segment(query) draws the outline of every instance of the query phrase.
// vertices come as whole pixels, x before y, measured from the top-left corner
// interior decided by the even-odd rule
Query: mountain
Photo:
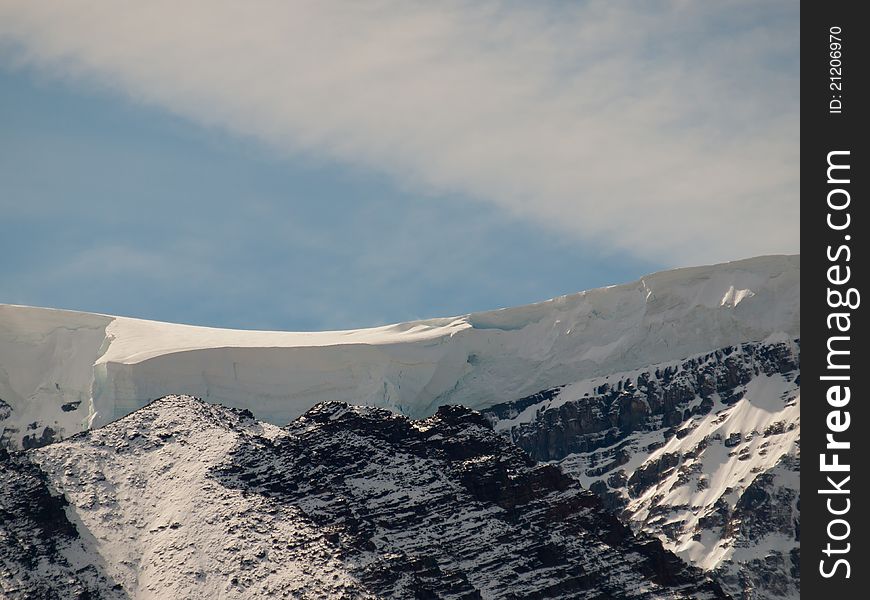
[[[799,586],[799,420],[800,256],[767,256],[718,265],[680,269],[650,275],[632,283],[578,293],[528,306],[351,331],[297,333],[235,331],[0,304],[0,447],[31,449],[27,456],[50,452],[57,440],[116,422],[160,397],[182,393],[250,412],[264,432],[287,423],[326,401],[381,408],[416,419],[432,417],[443,405],[462,405],[482,412],[497,434],[597,494],[602,503],[636,531],[653,535],[684,559],[712,573],[734,597],[744,600],[796,599]]]
[[[237,331],[161,323],[118,317],[5,305],[0,305],[0,425],[5,446],[32,447],[113,421],[163,395],[185,393],[230,406],[250,409],[259,419],[283,425],[321,401],[338,401],[388,408],[415,418],[432,415],[441,404],[459,404],[478,409],[517,399],[557,385],[622,371],[632,370],[782,333],[791,338],[799,337],[799,256],[769,256],[711,266],[664,271],[632,283],[583,292],[528,306],[352,331],[296,333]]]
[[[667,547],[694,564],[713,572],[733,596],[748,600],[799,599],[799,535],[800,401],[799,340],[773,336],[765,341],[732,346],[680,360],[576,382],[484,410],[494,427],[538,460],[556,464],[602,497],[607,505],[635,528],[659,536]]]
[[[652,537],[635,535],[601,505],[600,499],[552,465],[539,465],[492,428],[481,414],[462,407],[443,406],[429,419],[412,421],[387,410],[335,402],[319,404],[284,428],[258,422],[246,411],[210,404],[187,396],[171,396],[156,401],[114,423],[38,449],[0,455],[0,497],[16,500],[3,506],[0,524],[0,593],[7,598],[250,598],[273,597],[326,598],[456,598],[711,599],[728,597],[698,569],[687,566]]]

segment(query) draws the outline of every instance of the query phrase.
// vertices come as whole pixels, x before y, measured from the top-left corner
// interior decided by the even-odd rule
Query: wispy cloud
[[[0,4],[0,40],[6,40],[9,60],[117,89],[133,98],[203,123],[257,138],[284,153],[334,161],[386,173],[419,191],[460,193],[577,236],[679,265],[762,253],[798,250],[798,140],[797,9],[792,2],[759,3],[733,0],[711,3],[668,1],[649,3],[584,2],[576,5],[502,2],[255,2],[187,1],[38,3],[10,0]]]

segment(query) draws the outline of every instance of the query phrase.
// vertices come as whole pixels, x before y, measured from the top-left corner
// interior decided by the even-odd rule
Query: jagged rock
[[[680,365],[657,369],[657,376],[645,371],[637,375],[638,385],[630,391],[618,391],[606,383],[595,388],[596,394],[561,403],[551,408],[545,408],[565,387],[558,387],[515,401],[498,404],[482,411],[493,421],[512,419],[530,406],[541,405],[540,412],[534,420],[518,424],[510,429],[511,438],[537,460],[559,460],[570,454],[588,452],[611,445],[633,432],[654,430],[680,425],[692,417],[709,413],[713,405],[710,394],[718,394],[724,404],[732,404],[742,396],[742,387],[760,373],[771,375],[796,372],[800,367],[789,343],[766,344],[748,343],[687,360]]]
[[[647,535],[636,535],[603,507],[601,501],[554,465],[539,464],[495,431],[481,414],[458,406],[442,407],[429,419],[412,421],[383,409],[356,407],[336,402],[319,404],[285,428],[262,424],[245,412],[207,404],[189,397],[167,397],[113,424],[26,453],[46,474],[47,482],[64,493],[72,512],[88,531],[89,553],[107,558],[106,570],[130,597],[243,598],[290,595],[305,598],[494,598],[683,599],[727,598],[718,586]]]
[[[94,600],[126,597],[100,567],[101,561],[87,552],[76,528],[65,513],[67,503],[64,497],[51,493],[45,474],[22,453],[10,453],[0,447],[0,597],[7,599]]]
[[[659,536],[667,546],[700,566],[715,572],[729,591],[744,600],[769,600],[799,597],[799,570],[793,566],[799,553],[799,340],[777,340],[731,346],[673,363],[567,385],[535,403],[528,398],[498,405],[484,411],[494,426],[537,459],[557,463],[596,492],[634,528]]]
[[[42,427],[42,431],[38,436],[35,434],[25,435],[22,439],[22,446],[25,450],[44,446],[56,440],[56,431],[48,426]]]

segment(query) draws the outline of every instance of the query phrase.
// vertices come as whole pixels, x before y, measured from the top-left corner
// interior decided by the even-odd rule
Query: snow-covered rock
[[[444,406],[432,417],[414,422],[387,410],[332,402],[318,405],[283,429],[254,420],[249,412],[176,396],[161,399],[111,424],[38,449],[0,457],[0,484],[25,472],[39,484],[23,488],[8,520],[0,521],[0,534],[13,528],[20,547],[38,547],[46,537],[31,514],[31,492],[66,518],[54,516],[64,529],[63,548],[39,554],[42,567],[38,572],[23,567],[16,552],[0,552],[0,596],[18,599],[52,584],[61,591],[44,597],[75,597],[62,592],[84,588],[91,596],[143,599],[186,598],[539,598],[686,600],[726,598],[719,586],[666,550],[656,539],[636,535],[602,507],[600,500],[554,466],[537,464],[493,429],[482,415],[461,407]],[[64,548],[78,543],[78,561],[96,565],[89,573],[55,581],[56,574],[74,573]],[[67,499],[45,499],[47,488]]]
[[[320,401],[340,401],[389,408],[413,417],[431,416],[439,405],[453,403],[479,409],[574,381],[643,367],[781,333],[790,338],[799,337],[799,256],[767,256],[718,265],[660,272],[632,283],[587,291],[528,306],[351,331],[297,333],[224,330],[56,310],[0,305],[0,439],[11,448],[37,446],[119,418],[166,394],[188,393],[211,401],[252,410],[256,417],[275,424],[286,424]]]
[[[0,599],[113,599],[120,600],[127,597],[105,573],[102,558],[88,548],[87,533],[82,536],[65,511],[69,506],[65,498],[51,491],[46,475],[23,454],[10,454],[0,447]]]
[[[798,599],[799,595],[799,450],[800,434],[799,341],[773,335],[765,341],[731,346],[679,360],[575,382],[485,410],[495,427],[538,460],[553,462],[597,493],[635,529],[659,536],[667,547],[694,564],[714,573],[733,596],[746,600]]]
[[[52,573],[50,580],[68,583],[43,589],[64,597],[121,584],[142,597],[156,597],[154,589],[185,595],[192,589],[254,594],[251,581],[291,594],[308,593],[291,581],[306,579],[321,594],[365,597],[373,591],[401,595],[411,576],[473,589],[472,559],[449,568],[466,576],[452,579],[426,561],[408,562],[407,551],[424,552],[400,532],[413,523],[413,515],[376,539],[407,554],[372,559],[369,546],[354,546],[352,566],[334,552],[334,535],[323,542],[320,531],[371,527],[370,505],[393,510],[427,503],[397,491],[418,481],[403,479],[410,431],[424,431],[433,421],[411,422],[383,411],[320,403],[336,401],[385,408],[415,418],[432,416],[440,405],[461,404],[484,411],[496,430],[538,460],[553,463],[595,493],[637,531],[657,535],[668,549],[709,572],[740,600],[795,599],[799,589],[799,400],[800,273],[798,256],[767,256],[731,263],[657,273],[633,283],[583,292],[529,306],[352,331],[296,333],[223,330],[65,311],[0,305],[0,447],[32,449],[9,460],[3,476],[37,495],[38,514],[8,497],[15,484],[0,491],[8,526],[0,531],[30,564],[15,562],[18,551],[7,553],[6,573]],[[338,492],[310,483],[328,475],[317,458],[291,439],[304,439],[308,427],[321,452],[345,456],[341,440],[365,451],[385,474],[334,478]],[[73,505],[54,545],[9,536],[46,529],[38,515],[58,513],[46,489],[62,489]],[[197,555],[180,517],[187,514],[198,532],[230,545],[206,559]],[[139,466],[120,465],[124,476],[108,485],[86,460],[113,461],[130,452]],[[380,451],[340,428],[363,423],[385,433]],[[498,495],[517,486],[497,477],[476,491],[500,507]],[[151,564],[173,564],[205,585],[172,582]],[[237,551],[255,538],[257,552],[273,553],[289,570],[273,573],[262,557]],[[300,546],[269,550],[274,540],[258,539],[257,527],[300,541]],[[449,428],[426,439],[433,444],[462,444],[464,429]],[[178,398],[148,405],[154,398],[186,393],[239,409],[234,411]],[[289,482],[264,456],[304,474],[305,485]],[[115,524],[95,538],[83,516]],[[36,451],[49,443],[107,423],[113,425]],[[130,520],[162,533],[149,536],[129,532]],[[25,456],[41,457],[51,477],[31,468]],[[337,442],[323,442],[318,435],[339,426]],[[447,500],[445,486],[419,492]],[[343,499],[358,497],[364,505],[348,512]],[[91,556],[93,569],[80,571],[81,556]],[[228,520],[236,522],[239,533],[220,529]],[[176,486],[154,486],[165,474]],[[388,491],[365,496],[366,486]],[[317,406],[286,429],[278,428]],[[481,450],[479,465],[491,465]]]

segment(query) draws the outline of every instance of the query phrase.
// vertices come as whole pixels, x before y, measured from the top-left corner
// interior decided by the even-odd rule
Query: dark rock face
[[[56,431],[48,426],[44,426],[40,435],[33,434],[27,435],[22,438],[22,446],[25,450],[42,447],[56,440]]]
[[[223,484],[298,506],[326,533],[343,559],[357,566],[357,575],[366,588],[380,597],[457,598],[722,598],[722,591],[651,538],[639,538],[602,507],[600,500],[554,466],[536,464],[528,455],[494,432],[483,415],[458,406],[442,406],[433,418],[414,422],[381,409],[353,407],[340,403],[318,405],[285,429],[286,434],[274,440],[246,436],[232,453],[229,463],[214,469],[214,476]]]
[[[539,464],[497,432],[481,414],[458,406],[444,406],[431,418],[414,422],[385,410],[324,402],[284,428],[259,423],[247,412],[208,404],[189,397],[167,397],[111,424],[26,453],[43,472],[42,487],[28,488],[15,512],[27,511],[47,483],[63,492],[97,553],[82,543],[76,555],[90,561],[96,553],[107,560],[106,569],[124,588],[117,591],[111,579],[94,587],[94,594],[194,598],[228,597],[511,599],[531,598],[693,600],[729,598],[716,583],[666,550],[658,539],[635,533],[602,507],[601,501],[554,465]],[[62,573],[71,553],[45,551],[44,564]],[[33,595],[50,583],[35,577],[19,588]],[[74,534],[67,524],[67,533],[44,533],[50,541]],[[29,529],[23,545],[34,546],[37,535]],[[64,501],[55,497],[54,513]]]
[[[6,402],[0,398],[0,421],[7,419],[12,413],[12,409],[10,405]]]
[[[44,473],[21,453],[10,453],[0,447],[0,597],[11,599],[59,599],[94,600],[100,598],[126,598],[99,569],[80,543],[78,531],[65,514],[66,500],[51,493]]]
[[[558,463],[565,472],[580,479],[601,497],[606,506],[635,528],[656,535],[668,545],[713,571],[729,592],[743,600],[768,600],[798,597],[799,585],[799,340],[732,346],[678,362],[566,386],[517,401],[497,405],[483,412],[496,427],[536,459]],[[715,551],[723,558],[713,564],[705,558]]]
[[[498,419],[510,419],[515,417],[529,407],[555,398],[564,388],[564,386],[557,386],[526,397],[516,401],[499,404],[485,410],[486,414],[493,416]]]
[[[799,371],[799,359],[787,344],[746,343],[738,347],[727,347],[708,354],[631,377],[601,384],[592,395],[563,403],[555,408],[543,409],[532,422],[519,424],[510,430],[511,438],[535,460],[548,461],[559,460],[571,454],[588,452],[614,445],[634,432],[665,430],[667,436],[685,434],[679,427],[693,416],[709,413],[713,406],[712,396],[717,393],[724,404],[731,405],[740,399],[739,388],[761,374],[772,375]],[[512,418],[529,407],[553,399],[562,388],[554,388],[523,399],[496,405],[483,411],[492,421]]]
[[[553,465],[539,465],[493,430],[481,414],[456,406],[444,406],[430,419],[413,422],[384,410],[329,403],[319,405],[286,428],[286,435],[274,441],[248,437],[233,451],[230,463],[214,470],[220,482],[298,506],[329,535],[343,559],[359,566],[357,575],[366,587],[379,597],[458,598],[657,598],[672,593],[685,598],[725,597],[718,588],[651,539],[638,539],[601,505],[600,501]],[[633,589],[644,580],[654,591],[638,592]]]
[[[796,544],[800,542],[799,488],[794,487],[799,478],[800,463],[798,456],[785,455],[773,469],[759,475],[744,491],[734,507],[722,506],[718,522],[711,524],[710,529],[717,532],[723,539],[733,539],[741,547],[750,547],[767,536],[777,535]],[[771,550],[766,556],[751,560],[737,573],[724,569],[719,570],[718,577],[732,589],[740,590],[740,600],[751,600],[758,597],[759,589],[772,596],[788,597],[793,595],[800,582],[799,559],[799,545]]]
[[[0,449],[4,449],[9,447],[9,436],[18,432],[18,428],[11,428],[3,426],[3,422],[10,417],[13,411],[11,406],[0,397]]]

